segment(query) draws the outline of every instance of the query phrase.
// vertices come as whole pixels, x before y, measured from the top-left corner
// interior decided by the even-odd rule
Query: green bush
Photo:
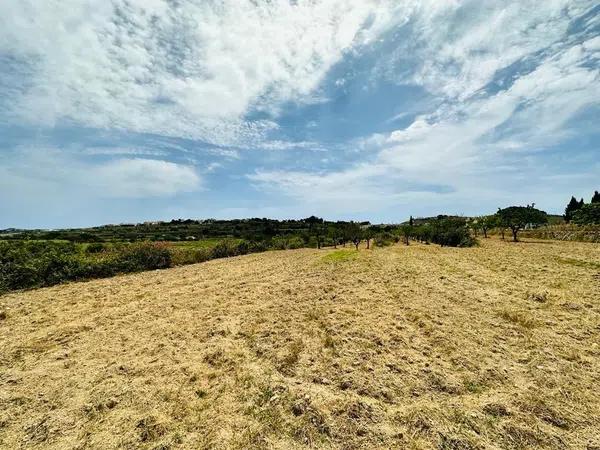
[[[297,249],[305,247],[305,241],[299,236],[293,236],[288,239],[287,248],[290,249]]]
[[[37,271],[30,265],[21,265],[13,263],[3,263],[0,272],[0,292],[2,292],[36,286],[41,284]]]
[[[192,253],[193,262],[195,263],[199,263],[207,261],[211,258],[211,250],[208,248],[197,248],[199,249],[194,249]]]
[[[213,247],[177,246],[157,242],[115,243],[106,244],[98,243],[82,244],[60,241],[34,241],[22,240],[0,241],[0,293],[15,290],[53,285],[71,280],[109,277],[117,274],[167,268],[172,266],[203,262],[212,259],[265,251],[272,248],[271,242],[233,239],[222,239]],[[293,236],[285,240],[285,248],[296,248],[304,246],[304,240],[298,236]]]
[[[43,285],[47,286],[61,283],[70,280],[74,280],[84,276],[85,272],[83,262],[77,258],[67,254],[51,254],[39,260],[40,264],[38,271],[38,275]]]
[[[274,250],[278,250],[295,249],[302,248],[306,246],[305,241],[301,236],[274,236],[271,240],[269,244],[269,248]],[[311,237],[311,245],[315,247],[317,246],[317,242],[316,237]]]
[[[237,241],[230,239],[225,239],[220,241],[212,248],[211,253],[211,259],[221,258],[235,256],[239,255],[239,250]]]
[[[86,246],[86,253],[91,254],[95,254],[103,252],[105,248],[104,244],[100,243],[92,243]]]
[[[286,249],[288,244],[286,238],[282,236],[274,236],[271,240],[270,244],[270,248],[274,250],[282,250]]]
[[[238,241],[236,252],[237,255],[244,255],[249,253],[250,251],[250,245],[248,241],[243,240],[239,242]]]
[[[424,224],[417,226],[413,227],[413,234],[415,239],[421,242],[429,244],[432,238],[432,226]]]
[[[448,217],[446,218],[439,218],[431,222],[430,235],[431,241],[442,246],[459,247],[470,247],[476,245],[477,241],[471,236],[465,219],[458,217]]]
[[[385,247],[390,245],[394,242],[398,242],[394,240],[396,236],[395,236],[390,233],[379,233],[372,239],[374,239],[374,243],[376,247]]]
[[[573,222],[578,225],[600,225],[600,202],[596,202],[594,203],[586,204],[582,206],[579,210],[574,213],[573,218]]]
[[[79,258],[78,249],[74,244],[65,242],[43,241],[16,241],[12,242],[0,242],[0,290],[4,291],[56,284],[80,276],[82,265]]]
[[[270,249],[266,241],[250,241],[249,244],[249,253],[256,253],[266,251]]]
[[[162,269],[171,267],[172,263],[172,256],[168,247],[164,243],[144,242],[142,243],[135,243],[127,246],[120,250],[116,260],[120,270],[124,272],[134,272],[146,270]]]

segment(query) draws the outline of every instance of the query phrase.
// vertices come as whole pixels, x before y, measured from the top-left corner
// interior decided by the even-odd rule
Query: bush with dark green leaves
[[[212,248],[211,253],[211,259],[222,258],[236,256],[245,254],[250,253],[252,245],[249,242],[244,240],[240,241],[233,239],[225,239],[220,241]]]
[[[147,270],[164,269],[172,266],[172,255],[168,247],[164,243],[144,242],[142,243],[137,243],[126,246],[121,249],[115,261],[119,268],[123,272],[135,272]]]
[[[299,236],[294,236],[288,239],[287,249],[297,249],[305,247],[305,241]]]
[[[395,242],[397,242],[397,236],[392,234],[392,233],[387,232],[383,232],[375,235],[373,239],[376,247],[385,247],[390,245]]]
[[[105,250],[105,247],[103,243],[96,242],[88,245],[87,246],[85,251],[89,254],[95,254],[100,253]]]
[[[442,246],[457,247],[470,247],[476,245],[477,241],[470,234],[467,224],[466,219],[459,217],[448,217],[446,218],[440,218],[433,220],[430,224],[429,237],[432,242]]]
[[[65,281],[109,277],[116,274],[168,268],[173,266],[203,262],[212,259],[265,251],[271,248],[268,242],[233,239],[223,239],[212,247],[175,246],[162,242],[149,242],[98,244],[76,244],[72,242],[23,240],[0,241],[0,293],[16,290],[54,285]],[[287,248],[295,248],[304,246],[304,241],[301,237],[287,238]]]
[[[600,225],[600,202],[593,202],[595,203],[586,204],[582,206],[579,210],[574,213],[572,221],[578,225]]]
[[[81,260],[79,250],[75,244],[71,243],[48,241],[18,241],[12,242],[0,241],[0,291],[6,291],[31,287],[51,285],[67,280],[79,277],[84,271],[84,265]]]
[[[288,244],[287,239],[285,236],[276,236],[271,239],[271,248],[275,250],[282,250],[286,249]]]
[[[413,235],[416,240],[420,242],[429,244],[431,242],[432,234],[432,229],[431,225],[427,224],[417,226],[413,226]]]

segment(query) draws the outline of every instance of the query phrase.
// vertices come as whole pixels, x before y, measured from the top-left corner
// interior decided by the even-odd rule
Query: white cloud
[[[88,174],[90,181],[89,186],[97,190],[101,196],[134,198],[172,196],[178,193],[198,190],[201,185],[201,178],[192,167],[165,161],[148,159],[117,159],[90,169]]]
[[[156,159],[130,158],[120,158],[98,163],[82,159],[72,153],[54,148],[19,148],[11,155],[6,155],[4,164],[0,169],[0,174],[6,189],[14,190],[15,186],[26,187],[30,195],[46,195],[51,193],[58,197],[68,196],[75,192],[79,195],[87,194],[92,198],[138,198],[169,197],[180,193],[196,191],[203,188],[203,180],[194,167]]]
[[[400,42],[393,55],[388,59],[381,60],[376,71],[398,82],[411,82],[422,86],[431,92],[452,99],[464,100],[489,83],[497,72],[526,57],[548,50],[555,44],[566,44],[568,27],[575,16],[581,14],[594,5],[594,1],[550,0],[542,2],[529,0],[508,2],[504,0],[493,0],[482,2],[475,0],[460,1],[424,1],[413,11],[410,22],[413,32],[409,39]],[[407,71],[406,64],[412,66]]]
[[[589,14],[584,21],[576,19],[594,6],[593,0],[486,0],[271,0],[113,0],[109,3],[90,0],[0,1],[0,59],[7,64],[0,69],[0,123],[51,126],[57,123],[149,133],[140,147],[107,148],[78,146],[83,154],[109,162],[95,163],[51,149],[12,161],[0,162],[1,182],[14,191],[23,186],[51,192],[86,189],[98,197],[162,197],[204,188],[203,175],[214,171],[225,172],[225,166],[195,159],[194,151],[236,162],[234,171],[247,164],[248,180],[261,189],[292,197],[303,212],[317,205],[321,211],[377,211],[395,205],[426,201],[431,209],[445,205],[473,206],[479,197],[494,201],[520,194],[516,186],[525,179],[536,185],[527,192],[549,199],[551,189],[569,189],[557,184],[547,187],[544,180],[557,174],[531,171],[532,155],[573,135],[572,121],[582,112],[600,105],[598,14]],[[337,128],[323,132],[318,114],[346,113],[343,102],[308,110],[319,110],[314,117],[286,118],[289,122],[278,124],[278,115],[291,103],[310,104],[334,98],[325,88],[351,95],[354,86],[377,90],[381,81],[420,86],[428,95],[417,107],[409,102],[403,110],[402,97],[388,122],[374,125],[378,132],[345,143],[335,139]],[[291,163],[283,152],[248,156],[239,151],[242,147],[272,150],[320,150],[323,157],[312,155]],[[420,114],[409,127],[388,131],[395,122],[415,115]],[[167,136],[204,140],[213,146],[187,141],[181,145]],[[565,174],[564,179],[590,180],[589,173]],[[329,71],[339,62],[358,63],[347,70]],[[291,168],[256,169],[262,162]],[[190,165],[166,161],[174,153]],[[312,163],[332,170],[307,169]],[[356,123],[341,116],[339,123]],[[298,133],[296,142],[285,133]],[[329,73],[336,77],[322,84]],[[325,134],[328,143],[317,140]]]
[[[529,184],[537,183],[524,155],[516,165],[506,159],[519,158],[514,152],[530,152],[557,144],[570,135],[569,121],[587,108],[600,106],[599,74],[595,41],[591,38],[581,44],[566,38],[550,50],[536,55],[528,72],[515,74],[512,84],[497,92],[485,95],[472,95],[492,79],[499,69],[532,52],[536,52],[564,32],[569,23],[572,6],[559,2],[547,2],[535,15],[532,9],[515,3],[498,11],[489,10],[490,20],[476,25],[475,37],[471,36],[472,27],[466,26],[449,34],[453,37],[442,45],[441,38],[449,33],[447,17],[453,5],[445,3],[416,22],[425,29],[421,38],[432,42],[422,56],[425,66],[419,69],[413,80],[446,99],[438,109],[419,117],[408,128],[369,136],[359,142],[357,146],[377,155],[371,162],[360,161],[350,168],[318,173],[287,171],[258,171],[248,177],[259,186],[278,189],[306,203],[316,202],[330,210],[341,212],[348,207],[347,199],[358,199],[363,211],[378,210],[386,205],[402,203],[404,197],[427,198],[430,205],[463,205],[468,208],[477,203],[477,198],[498,199],[514,198],[523,184],[524,169],[529,171]],[[426,189],[417,195],[410,183],[453,187],[449,190]],[[541,185],[548,174],[535,171]],[[455,70],[442,70],[452,61],[456,63]],[[538,191],[537,198],[548,199],[550,194]],[[590,180],[589,173],[581,173],[579,179]],[[512,28],[507,23],[518,17]],[[598,167],[589,166],[592,174]],[[560,188],[554,185],[545,190]],[[511,30],[502,34],[500,29]],[[513,51],[511,46],[520,43]]]
[[[130,155],[143,156],[167,156],[167,151],[148,148],[124,147],[104,146],[106,147],[87,147],[82,150],[83,154],[90,155],[119,156]]]
[[[384,30],[392,18],[390,0],[326,0],[318,2],[277,0],[270,2],[243,0],[116,0],[108,3],[86,0],[23,0],[0,3],[0,51],[20,61],[22,73],[14,73],[13,84],[19,84],[6,117],[51,126],[60,121],[70,121],[90,127],[113,128],[200,139],[220,145],[251,144],[277,125],[269,121],[246,122],[243,117],[252,109],[273,112],[285,101],[306,101],[315,97],[315,90],[326,73],[350,49],[367,43]]]
[[[258,188],[285,194],[296,199],[298,206],[307,210],[311,208],[315,211],[326,211],[330,214],[343,212],[348,213],[374,210],[395,200],[388,187],[384,185],[390,180],[380,177],[389,173],[386,168],[369,165],[361,165],[348,170],[325,173],[319,173],[284,171],[257,171],[247,177]]]

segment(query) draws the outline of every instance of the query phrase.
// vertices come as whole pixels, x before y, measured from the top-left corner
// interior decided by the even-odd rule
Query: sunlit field
[[[210,261],[205,263],[10,294],[0,297],[0,446],[4,448],[206,448],[430,448],[453,449],[498,448],[599,448],[600,426],[600,249],[597,244],[548,241],[512,243],[482,238],[480,247],[461,249],[416,244],[374,248],[277,251]]]

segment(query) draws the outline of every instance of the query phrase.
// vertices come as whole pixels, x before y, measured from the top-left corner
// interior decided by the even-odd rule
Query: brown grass
[[[600,298],[600,246],[576,242],[508,243],[488,238],[479,248],[457,249],[412,244],[337,254],[334,250],[304,250],[264,253],[177,268],[5,295],[0,300],[0,448],[214,448],[219,449],[286,448],[531,449],[591,449],[600,447]]]

